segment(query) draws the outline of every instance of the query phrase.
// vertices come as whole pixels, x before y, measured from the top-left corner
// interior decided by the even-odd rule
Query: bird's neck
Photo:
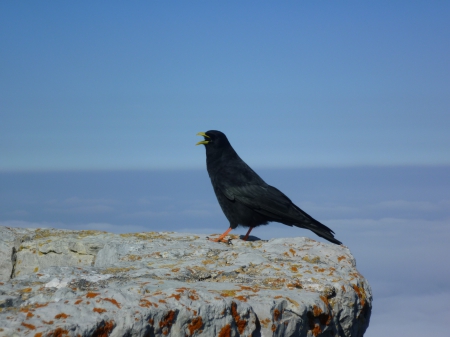
[[[221,151],[213,151],[207,152],[207,157],[206,155],[207,161],[207,167],[208,171],[211,170],[217,169],[219,168],[227,165],[227,163],[234,159],[239,157],[235,151],[232,147],[231,147]]]

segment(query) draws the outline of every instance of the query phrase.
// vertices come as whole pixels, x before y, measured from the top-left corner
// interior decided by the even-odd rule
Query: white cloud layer
[[[395,296],[384,298],[375,298],[370,325],[364,337],[397,336],[419,337],[428,336],[445,336],[448,329],[448,324],[450,317],[450,291],[445,292],[422,294],[412,294]]]
[[[342,170],[291,170],[263,172],[273,184],[284,192],[304,210],[334,230],[337,238],[349,247],[356,259],[358,269],[368,280],[373,290],[374,302],[371,323],[365,336],[371,337],[399,335],[413,337],[433,335],[445,336],[447,332],[446,324],[450,315],[450,269],[448,261],[450,254],[450,202],[448,198],[450,168],[427,169],[419,168],[379,169],[369,168]],[[0,225],[12,227],[55,228],[79,230],[91,229],[119,233],[163,230],[204,234],[223,233],[229,225],[216,201],[206,171],[188,172],[108,173],[109,177],[101,181],[99,173],[73,174],[0,175],[2,186],[0,190]],[[304,236],[323,241],[310,231],[274,223],[254,229],[251,235],[264,239]],[[248,229],[238,228],[232,233],[244,235]],[[60,179],[58,185],[53,181]]]
[[[57,222],[34,222],[15,220],[10,220],[8,221],[0,221],[0,226],[10,227],[31,228],[52,228],[72,230],[93,230],[104,231],[119,234],[124,233],[141,232],[148,231],[148,228],[143,226],[133,225],[122,226],[124,225],[116,225],[108,223],[96,223],[72,224],[68,224]]]

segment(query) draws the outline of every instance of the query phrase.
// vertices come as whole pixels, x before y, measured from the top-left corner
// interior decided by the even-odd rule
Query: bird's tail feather
[[[331,242],[339,245],[343,243],[336,239],[335,239],[333,230],[313,218],[305,212],[295,205],[294,206],[297,214],[300,213],[298,218],[302,219],[291,224],[297,227],[304,228],[308,229],[312,231],[317,235]]]
[[[304,228],[308,229],[312,231],[317,235],[331,242],[339,245],[343,243],[338,240],[334,238],[334,232],[326,226],[317,221],[314,222],[316,223],[309,222],[295,223],[291,224],[293,225],[300,228]]]

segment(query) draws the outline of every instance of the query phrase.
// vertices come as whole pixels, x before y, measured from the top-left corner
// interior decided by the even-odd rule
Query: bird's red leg
[[[215,239],[211,239],[211,238],[208,240],[215,242],[221,242],[226,235],[233,229],[231,227],[221,235],[220,234],[219,238]]]
[[[250,227],[248,231],[243,239],[243,241],[246,241],[248,239],[249,235],[253,228],[254,227]]]

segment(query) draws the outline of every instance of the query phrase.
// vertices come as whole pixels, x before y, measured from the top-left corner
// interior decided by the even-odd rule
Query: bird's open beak
[[[205,144],[203,145],[205,145],[209,143],[209,141],[208,140],[204,140],[203,141],[199,141],[199,142],[195,144],[197,145]],[[200,132],[195,135],[206,137],[204,138],[211,138],[203,132]]]

